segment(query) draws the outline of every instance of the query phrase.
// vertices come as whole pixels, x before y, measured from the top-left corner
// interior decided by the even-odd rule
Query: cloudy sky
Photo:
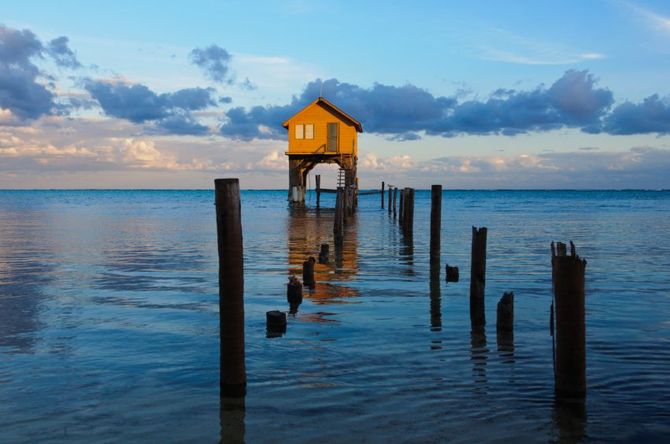
[[[287,185],[286,134],[280,123],[321,94],[361,121],[365,132],[359,139],[359,173],[362,187],[376,187],[381,180],[404,186],[426,187],[434,182],[453,188],[670,188],[670,4],[666,1],[601,0],[583,1],[454,1],[396,2],[268,1],[110,2],[103,6],[98,2],[4,0],[0,17],[0,188],[211,188],[213,177],[240,177],[242,188],[283,188]],[[326,187],[335,182],[336,171],[320,165],[314,172],[324,175]]]

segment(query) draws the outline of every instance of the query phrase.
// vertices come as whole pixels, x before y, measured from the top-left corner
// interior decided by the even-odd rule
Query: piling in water
[[[398,220],[399,226],[400,226],[402,230],[404,226],[404,220],[406,205],[405,207],[405,202],[407,195],[407,188],[403,188],[400,193],[399,208],[399,215]]]
[[[483,327],[485,324],[485,288],[486,254],[487,228],[483,227],[478,229],[473,226],[472,229],[471,270],[470,291],[470,311],[471,325],[473,328],[478,327]]]
[[[343,244],[344,230],[344,190],[341,186],[337,188],[336,204],[334,220],[334,238],[336,249]]]
[[[280,336],[286,332],[287,322],[286,313],[277,310],[274,310],[266,312],[266,319],[267,337],[273,337]]]
[[[396,219],[397,215],[397,207],[398,189],[397,187],[394,187],[393,192],[393,218]]]
[[[415,190],[412,188],[407,188],[406,195],[404,200],[405,208],[403,216],[403,230],[407,236],[412,236],[413,232],[413,226],[414,204],[414,198]]]
[[[325,243],[320,245],[320,249],[318,262],[321,264],[328,264],[329,262],[329,244]]]
[[[381,208],[384,209],[384,201],[385,185],[384,181],[382,181],[381,186]]]
[[[514,310],[514,292],[505,292],[499,301],[497,307],[496,328],[498,331],[509,332],[513,332]]]
[[[388,187],[388,197],[387,210],[389,214],[390,215],[392,211],[392,200],[393,188],[390,184]]]
[[[246,393],[246,380],[244,329],[244,307],[243,294],[244,290],[243,249],[239,183],[238,179],[215,179],[215,198],[217,229],[217,238],[219,262],[219,307],[220,329],[220,397],[243,397]]]
[[[556,341],[555,354],[555,392],[559,398],[583,398],[586,393],[586,363],[585,340],[585,274],[586,260],[580,258],[576,253],[574,245],[571,241],[571,253],[567,255],[565,243],[551,244],[552,256],[552,278],[554,297],[555,325],[556,329],[555,336]]]
[[[290,302],[299,300],[302,301],[303,294],[302,291],[302,284],[298,278],[294,276],[290,276],[289,281],[287,285],[287,300],[290,304]]]
[[[315,175],[316,189],[316,207],[320,209],[320,203],[321,185],[320,187],[321,181],[321,175]]]
[[[314,257],[310,257],[305,261],[303,263],[303,286],[313,287],[315,285],[314,272],[314,265],[316,261]]]
[[[514,334],[513,330],[514,316],[514,292],[505,292],[497,304],[496,327],[497,345],[498,351],[502,353],[503,362],[514,362],[513,354],[514,348]]]
[[[459,268],[457,267],[452,267],[447,264],[445,265],[446,275],[446,281],[449,282],[459,282]]]
[[[442,185],[432,185],[431,190],[431,211],[430,234],[430,264],[432,268],[440,269],[440,245],[441,223]]]

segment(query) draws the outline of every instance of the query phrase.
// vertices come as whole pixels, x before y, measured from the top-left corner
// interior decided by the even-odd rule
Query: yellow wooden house
[[[345,186],[356,186],[356,172],[358,145],[357,137],[359,132],[363,131],[362,124],[323,97],[319,97],[282,124],[288,131],[288,150],[286,154],[289,158],[289,200],[296,204],[304,204],[305,187],[307,175],[318,163],[337,163],[344,172]]]

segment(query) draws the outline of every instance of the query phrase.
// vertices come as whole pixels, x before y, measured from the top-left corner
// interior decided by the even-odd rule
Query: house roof
[[[303,108],[286,121],[283,123],[283,127],[288,128],[289,122],[292,119],[298,114],[304,110],[316,104],[323,106],[327,110],[341,119],[349,122],[356,128],[357,132],[363,132],[363,129],[361,123],[340,109],[332,103],[322,97],[318,97],[318,98]]]

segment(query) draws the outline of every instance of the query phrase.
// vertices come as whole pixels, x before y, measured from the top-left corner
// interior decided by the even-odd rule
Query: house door
[[[327,123],[327,143],[326,152],[338,152],[338,123]]]

